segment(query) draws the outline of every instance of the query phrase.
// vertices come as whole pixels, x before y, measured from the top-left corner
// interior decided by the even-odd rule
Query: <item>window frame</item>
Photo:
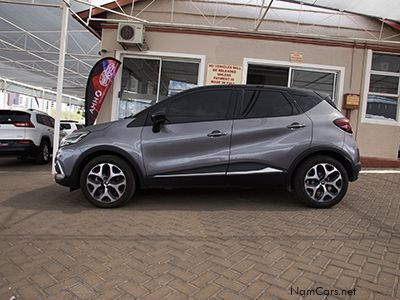
[[[180,62],[197,62],[199,66],[198,67],[198,76],[197,83],[198,87],[204,86],[205,65],[206,57],[205,55],[185,53],[162,52],[158,51],[146,51],[139,53],[131,51],[120,50],[116,51],[115,58],[123,62],[123,59],[126,58],[149,59],[158,60],[164,59],[170,61],[174,60]],[[116,99],[112,101],[111,112],[111,120],[119,120],[119,104],[120,102],[119,93],[121,86],[122,72],[117,72],[117,73],[112,86],[112,99]],[[159,99],[159,95],[157,90],[157,99]],[[121,71],[124,66],[121,66]],[[161,63],[160,65],[160,70],[161,72]],[[161,74],[160,72],[159,73],[159,78]]]
[[[243,57],[242,84],[246,84],[247,75],[248,71],[248,66],[252,64],[276,67],[284,67],[289,68],[288,87],[291,81],[291,69],[298,69],[300,70],[331,73],[334,72],[336,73],[335,80],[336,87],[335,88],[335,94],[338,96],[335,103],[340,111],[343,105],[344,85],[345,71],[345,67],[341,66],[329,65],[324,65],[304,63],[300,62],[300,63],[285,61],[271,60]]]
[[[363,99],[361,109],[361,122],[364,123],[383,125],[400,126],[400,73],[377,71],[372,70],[372,62],[373,54],[376,53],[395,55],[400,58],[400,53],[394,53],[378,51],[372,51],[371,49],[367,49],[367,55],[366,64],[364,76],[363,95]],[[397,120],[382,119],[374,118],[367,118],[366,116],[368,101],[368,94],[387,97],[397,97]],[[395,77],[399,77],[398,91],[397,95],[384,93],[369,92],[371,75],[373,74],[378,75],[392,76]]]

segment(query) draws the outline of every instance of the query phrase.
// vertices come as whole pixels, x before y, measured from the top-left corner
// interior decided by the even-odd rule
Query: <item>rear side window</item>
[[[30,122],[30,114],[24,112],[16,111],[0,110],[0,124],[6,124],[23,123]]]
[[[303,111],[304,112],[308,111],[309,110],[314,107],[322,101],[324,100],[316,94],[311,92],[307,93],[297,92],[298,91],[294,91],[290,93],[292,96]]]
[[[285,116],[289,116],[296,113],[295,109],[291,103],[287,99],[280,91],[272,91],[255,89],[253,90],[245,90],[241,110],[241,116],[247,118],[264,118]]]
[[[48,116],[46,116],[47,120],[46,123],[47,121],[48,126],[50,126],[50,127],[54,128],[55,122],[55,121],[52,117]]]
[[[45,115],[37,114],[36,117],[36,119],[38,123],[48,127],[54,127],[54,119],[50,117]]]
[[[46,121],[45,120],[44,115],[37,114],[36,116],[36,120],[39,124],[44,125],[46,125]]]
[[[64,124],[60,124],[60,128],[63,130],[67,129],[65,130],[67,130],[71,129],[71,125],[67,123],[62,123]]]
[[[230,104],[231,90],[207,90],[205,91],[200,91],[187,94],[172,101],[167,105],[166,114],[169,123],[181,123],[192,122],[211,121],[227,119],[231,117],[230,108]]]

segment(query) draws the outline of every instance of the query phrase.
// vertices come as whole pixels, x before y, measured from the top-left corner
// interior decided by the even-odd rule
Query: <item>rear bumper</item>
[[[0,140],[0,156],[32,156],[36,155],[39,149],[39,147],[35,145],[32,141],[29,140],[23,141],[25,143],[21,143],[21,141],[17,140]]]
[[[358,179],[360,171],[361,171],[361,163],[359,162],[357,163],[352,165],[352,169],[349,175],[349,181],[354,181]]]

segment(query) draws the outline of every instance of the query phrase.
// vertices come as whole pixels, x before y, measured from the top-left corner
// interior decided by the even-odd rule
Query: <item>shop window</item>
[[[334,91],[335,93],[335,78],[336,74],[329,72],[302,70],[293,69],[292,73],[290,86],[304,89],[308,89],[316,91],[322,94],[325,94],[329,96],[333,99],[335,98]]]
[[[399,101],[400,61],[400,56],[378,53],[373,53],[371,67],[367,101],[366,118],[385,120],[398,120]]]
[[[317,70],[309,69],[302,69],[295,67],[280,67],[249,64],[248,68],[247,79],[247,84],[258,84],[278,86],[293,87],[312,90],[316,91],[325,96],[329,96],[335,103],[337,101],[336,92],[337,73],[332,71]]]
[[[275,67],[259,65],[248,65],[247,82],[249,84],[260,84],[264,85],[283,86],[288,86],[289,68],[279,67]]]
[[[197,86],[198,76],[198,63],[185,62],[169,61],[164,60],[162,64],[160,80],[160,101],[168,97],[183,91]]]
[[[181,91],[197,86],[198,82],[198,74],[199,62],[177,61],[160,58],[132,58],[128,57],[123,59],[123,65],[119,106],[119,119],[139,112],[153,104]]]

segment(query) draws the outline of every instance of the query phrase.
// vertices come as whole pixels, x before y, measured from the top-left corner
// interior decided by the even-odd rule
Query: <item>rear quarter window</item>
[[[20,123],[29,122],[30,120],[30,114],[24,112],[16,111],[12,111],[0,110],[0,124],[9,124]]]

